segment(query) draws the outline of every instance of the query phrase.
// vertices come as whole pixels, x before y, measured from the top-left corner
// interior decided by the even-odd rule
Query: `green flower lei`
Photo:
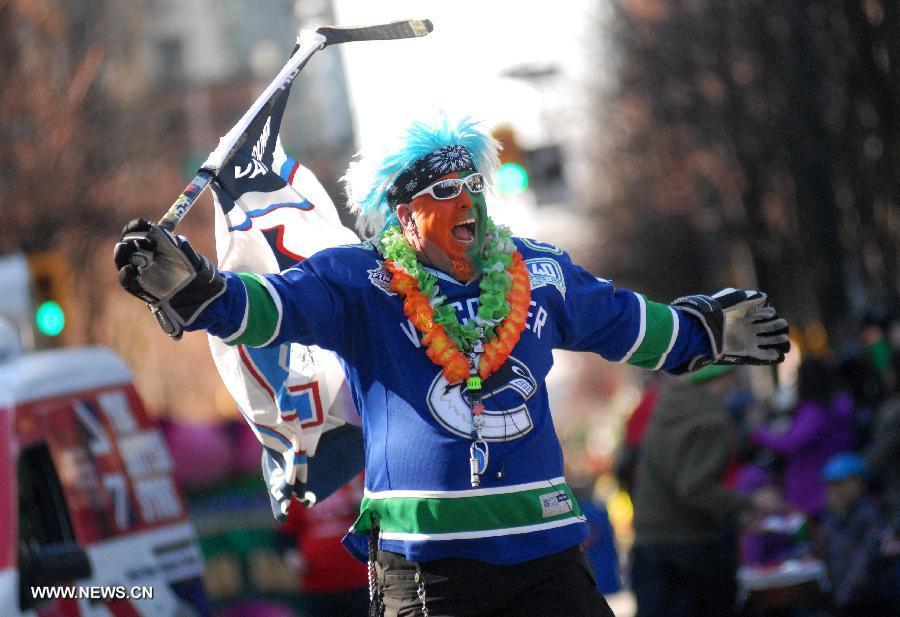
[[[507,271],[512,263],[512,254],[516,249],[509,229],[501,225],[496,225],[488,218],[486,224],[486,240],[483,259],[475,268],[481,273],[479,303],[476,318],[461,325],[453,308],[443,304],[447,297],[440,295],[436,277],[425,269],[419,262],[413,249],[404,236],[399,226],[393,226],[384,231],[380,240],[382,254],[418,281],[420,291],[425,295],[434,311],[434,322],[441,325],[460,351],[469,352],[480,337],[479,329],[483,331],[484,342],[496,336],[494,330],[511,310],[506,298],[512,284],[512,277]]]

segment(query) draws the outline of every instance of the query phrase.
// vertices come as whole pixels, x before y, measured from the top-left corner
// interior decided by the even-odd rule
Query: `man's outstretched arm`
[[[727,289],[711,296],[699,295],[682,297],[668,304],[655,302],[638,293],[614,286],[611,281],[597,277],[568,260],[568,256],[563,253],[558,259],[565,273],[567,290],[560,321],[560,348],[578,351],[593,351],[612,361],[629,363],[642,368],[681,374],[696,370],[710,363],[731,364],[775,364],[781,362],[789,348],[788,325],[766,301],[766,295],[761,292]]]
[[[146,302],[153,310],[162,329],[173,338],[179,338],[183,331],[204,330],[229,344],[262,347],[288,342],[317,345],[334,350],[343,343],[343,329],[335,326],[343,319],[343,306],[311,267],[291,269],[279,275],[261,275],[248,273],[218,272],[209,260],[195,251],[184,237],[175,235],[142,219],[137,219],[126,226],[114,253],[120,283],[126,291]],[[282,319],[288,313],[291,319]]]

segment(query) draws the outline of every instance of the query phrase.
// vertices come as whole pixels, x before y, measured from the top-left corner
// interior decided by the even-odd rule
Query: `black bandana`
[[[387,196],[388,205],[393,211],[399,203],[408,203],[413,195],[431,184],[435,179],[447,174],[467,170],[475,170],[469,151],[463,145],[450,145],[435,151],[421,158],[400,174],[388,191]]]

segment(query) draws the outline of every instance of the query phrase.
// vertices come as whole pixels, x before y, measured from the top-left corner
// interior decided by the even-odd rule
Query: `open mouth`
[[[451,232],[452,236],[457,240],[463,243],[470,243],[474,241],[476,232],[476,222],[474,218],[471,218],[464,220],[452,227]]]

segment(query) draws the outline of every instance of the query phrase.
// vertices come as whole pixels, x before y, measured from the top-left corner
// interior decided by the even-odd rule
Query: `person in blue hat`
[[[900,614],[900,590],[897,579],[896,558],[883,554],[882,547],[887,525],[877,503],[867,493],[867,470],[863,460],[856,452],[842,452],[831,457],[823,468],[822,477],[826,484],[826,510],[820,531],[821,550],[826,563],[831,584],[835,616],[864,615],[868,617],[893,617]]]

